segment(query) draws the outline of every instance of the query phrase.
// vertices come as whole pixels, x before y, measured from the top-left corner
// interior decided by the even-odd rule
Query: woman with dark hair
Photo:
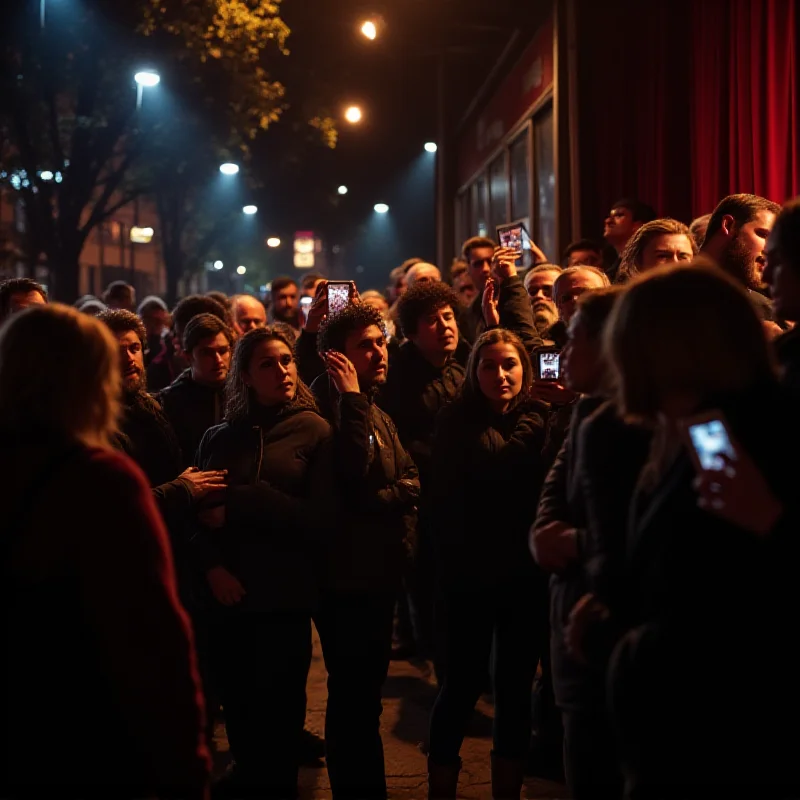
[[[779,384],[761,324],[744,289],[717,268],[692,266],[657,269],[632,282],[612,313],[606,333],[606,351],[615,385],[614,401],[620,414],[653,430],[652,443],[632,500],[625,552],[625,569],[617,583],[625,587],[624,599],[605,608],[590,598],[576,606],[567,639],[579,646],[594,619],[612,614],[625,632],[612,655],[608,685],[628,798],[711,796],[798,797],[796,725],[790,724],[800,712],[797,647],[792,634],[799,614],[795,587],[798,558],[797,515],[798,464],[788,456],[800,448],[796,406]],[[698,430],[727,431],[730,455],[706,459],[695,455],[688,425],[710,422]]]
[[[432,502],[435,519],[438,579],[443,586],[446,660],[443,684],[432,713],[429,752],[429,793],[432,798],[456,798],[460,763],[459,752],[477,700],[483,690],[493,642],[495,647],[494,690],[496,708],[492,762],[492,797],[519,798],[530,740],[530,699],[547,617],[546,582],[527,549],[527,534],[535,516],[544,467],[540,453],[545,440],[544,405],[530,399],[533,372],[529,357],[519,337],[501,328],[481,334],[471,353],[461,395],[440,413],[433,445]]]
[[[317,559],[325,547],[315,539],[324,530],[325,514],[331,510],[326,487],[330,482],[331,466],[327,457],[330,427],[318,414],[313,397],[298,377],[292,344],[286,335],[272,327],[251,330],[237,342],[226,391],[226,422],[207,431],[200,446],[197,466],[201,469],[228,470],[228,488],[214,506],[200,516],[205,526],[196,539],[198,555],[212,591],[216,616],[211,635],[212,663],[225,716],[229,741],[236,766],[228,780],[236,795],[291,799],[297,795],[299,751],[305,716],[305,686],[311,658],[311,617],[318,577]]]

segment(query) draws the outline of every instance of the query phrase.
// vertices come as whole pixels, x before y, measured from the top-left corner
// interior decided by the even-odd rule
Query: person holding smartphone
[[[527,536],[535,514],[544,469],[541,452],[545,437],[544,405],[530,399],[533,369],[521,339],[509,331],[498,329],[484,333],[472,349],[461,394],[439,414],[433,446],[430,493],[437,560],[437,581],[443,592],[446,660],[441,688],[431,716],[428,769],[430,797],[456,798],[460,765],[459,753],[475,705],[484,688],[493,642],[495,715],[492,760],[492,797],[519,798],[531,733],[530,699],[547,623],[546,580],[527,549]]]
[[[628,797],[681,796],[696,786],[718,797],[733,791],[767,797],[797,796],[798,784],[795,763],[800,734],[783,724],[800,713],[798,649],[791,634],[800,610],[794,589],[799,552],[797,532],[797,489],[800,467],[785,455],[799,451],[800,435],[795,405],[779,383],[759,319],[744,289],[715,267],[660,267],[632,282],[613,312],[605,341],[619,414],[653,429],[652,444],[633,497],[627,532],[625,569],[618,583],[625,588],[619,604],[605,611],[588,597],[576,604],[567,636],[573,651],[580,652],[593,621],[611,613],[625,632],[614,650],[607,679]],[[776,500],[767,514],[736,518],[713,500],[727,473],[753,464]],[[733,456],[705,458],[697,449],[716,449],[728,439]],[[697,425],[707,425],[704,437],[686,435]]]

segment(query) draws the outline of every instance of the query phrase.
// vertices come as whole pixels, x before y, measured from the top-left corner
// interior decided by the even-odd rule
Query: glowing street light
[[[215,260],[213,264],[213,268],[218,271],[223,269],[224,265],[224,263],[220,260]]]
[[[438,148],[436,143],[432,142],[427,142],[424,146],[425,151],[429,153],[436,153]]]
[[[241,209],[245,215],[253,215],[257,213],[258,209],[256,205],[249,204],[251,205],[246,205]]]
[[[276,237],[269,237],[266,242],[267,246],[271,248],[276,248],[280,246],[281,242],[280,238]]]
[[[389,206],[384,203],[379,203],[374,205],[374,210],[376,213],[383,214],[387,213],[389,210]]]
[[[40,175],[41,179],[46,182],[50,181],[54,179],[54,173],[49,170],[43,170]]]
[[[348,192],[348,187],[344,185],[340,185],[337,190],[339,195],[346,195]]]
[[[363,116],[362,111],[360,107],[355,105],[347,108],[345,112],[345,118],[348,123],[353,124],[358,124],[362,120]]]
[[[136,106],[137,110],[141,108],[143,96],[143,92],[145,88],[152,88],[156,86],[160,83],[160,76],[155,70],[147,69],[135,73],[134,80],[137,85],[137,97]]]
[[[241,265],[237,267],[237,272],[240,276],[245,274],[247,270],[245,266]]]
[[[238,174],[240,170],[239,166],[236,164],[231,162],[227,162],[220,165],[219,170],[222,174],[226,175],[231,176]]]
[[[367,20],[362,24],[361,28],[361,32],[366,38],[370,40],[374,40],[377,38],[378,32],[375,22],[371,20]]]

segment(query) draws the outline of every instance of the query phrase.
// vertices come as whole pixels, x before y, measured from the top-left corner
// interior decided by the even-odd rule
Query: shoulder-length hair
[[[71,307],[59,303],[32,307],[10,318],[0,331],[0,424],[10,432],[41,431],[69,440],[79,440],[89,445],[107,447],[117,427],[121,382],[117,341],[104,323]]]
[[[465,380],[461,390],[461,399],[465,404],[474,408],[484,409],[488,408],[487,400],[480,387],[477,375],[482,351],[485,347],[497,344],[508,344],[514,347],[517,352],[523,371],[523,378],[521,390],[513,399],[509,407],[512,410],[529,399],[533,382],[533,370],[530,358],[520,338],[514,333],[506,329],[498,328],[483,333],[476,341],[471,352],[467,363]]]
[[[605,330],[604,351],[613,382],[613,395],[620,414],[635,421],[654,423],[668,392],[684,392],[698,394],[703,403],[738,393],[763,381],[776,380],[775,367],[761,322],[745,289],[707,260],[697,259],[690,264],[657,268],[633,279],[616,303]]]
[[[239,339],[236,344],[226,385],[225,415],[228,421],[233,422],[245,419],[249,416],[256,403],[255,392],[244,382],[244,374],[249,371],[255,350],[262,342],[275,341],[283,343],[295,357],[295,346],[288,335],[274,325],[251,330]],[[311,392],[298,376],[296,393],[290,404],[299,403],[313,410],[318,407]]]
[[[634,233],[623,251],[619,268],[619,278],[627,280],[639,274],[643,252],[653,239],[660,235],[682,235],[686,236],[691,246],[693,255],[697,255],[697,245],[688,227],[680,221],[670,218],[660,218],[644,224]]]

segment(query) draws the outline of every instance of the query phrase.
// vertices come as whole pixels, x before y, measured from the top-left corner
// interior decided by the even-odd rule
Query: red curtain
[[[798,35],[797,0],[693,0],[691,14],[693,63],[691,92],[692,106],[692,204],[694,215],[711,211],[721,197],[734,192],[750,192],[781,202],[800,193],[798,97],[800,86],[797,73]]]

